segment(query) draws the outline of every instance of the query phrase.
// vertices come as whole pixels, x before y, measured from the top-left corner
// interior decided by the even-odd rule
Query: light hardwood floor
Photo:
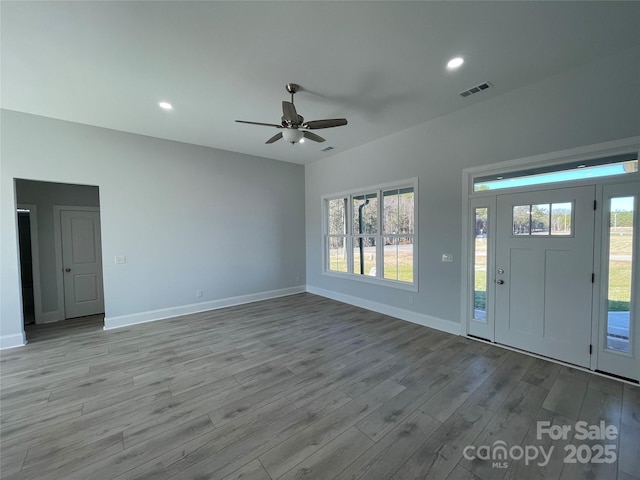
[[[365,479],[609,479],[630,480],[640,476],[640,389],[611,380],[454,335],[440,332],[309,294],[303,294],[104,332],[101,320],[84,319],[28,328],[28,346],[1,352],[1,479],[214,479],[218,480]],[[546,466],[508,458],[506,468],[498,468],[489,461],[464,459],[465,447],[493,446],[498,440],[511,447],[555,448]],[[537,438],[537,421],[574,426],[577,420],[613,425],[620,434],[613,441]],[[581,459],[601,445],[615,445],[615,463],[564,463],[566,445],[584,446]]]

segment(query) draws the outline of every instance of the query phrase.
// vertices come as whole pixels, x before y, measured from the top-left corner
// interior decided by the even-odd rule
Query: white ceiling
[[[21,2],[1,1],[1,108],[304,164],[314,161],[499,95],[640,43],[640,2],[349,2],[311,1],[287,2],[258,1],[204,2]],[[303,88],[295,97],[298,112],[308,120],[346,116],[349,126],[318,131],[327,141],[293,146],[282,141],[269,145],[263,144],[277,129],[234,123],[234,119],[280,123],[281,101],[289,99],[284,84],[295,82]],[[465,99],[457,93],[487,80],[494,87]],[[458,54],[467,60],[456,73],[446,72],[445,63]],[[161,99],[173,103],[174,111],[166,112],[157,107]],[[336,148],[330,153],[319,152],[328,145]]]

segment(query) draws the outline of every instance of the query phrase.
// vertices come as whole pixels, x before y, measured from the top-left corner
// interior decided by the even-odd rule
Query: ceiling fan
[[[267,144],[273,143],[283,138],[288,142],[292,144],[303,142],[305,138],[317,142],[324,142],[325,139],[314,133],[307,130],[321,129],[347,125],[347,120],[344,118],[305,121],[303,117],[298,114],[294,105],[294,95],[300,88],[298,84],[292,83],[288,83],[285,88],[291,95],[291,102],[283,101],[282,106],[283,114],[281,118],[281,124],[276,124],[257,122],[238,120],[236,122],[248,124],[274,127],[283,130],[264,142]]]

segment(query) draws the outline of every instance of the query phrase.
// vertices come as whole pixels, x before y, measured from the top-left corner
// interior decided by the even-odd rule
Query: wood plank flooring
[[[309,294],[302,294],[104,332],[101,319],[84,319],[28,328],[28,346],[0,352],[1,479],[90,479],[340,480],[481,479],[640,479],[640,389],[614,381],[462,337],[455,336]],[[620,435],[611,440],[554,439],[537,435],[537,421],[575,427],[576,421],[614,426]],[[616,461],[609,463],[583,462],[565,463],[565,445],[581,446],[579,460],[605,445],[613,445]],[[514,456],[496,463],[470,456],[481,446],[505,445]],[[513,447],[555,448],[547,463],[519,458]]]

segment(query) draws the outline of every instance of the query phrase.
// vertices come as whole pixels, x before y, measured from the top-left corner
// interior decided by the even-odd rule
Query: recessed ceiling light
[[[305,141],[304,137],[303,139],[302,137],[299,141],[299,143],[304,143]]]
[[[464,63],[464,59],[461,57],[455,57],[450,60],[447,64],[447,69],[451,71],[451,70],[455,70],[459,68]]]
[[[173,107],[170,103],[162,101],[164,102],[158,102],[159,107],[165,110],[172,110],[173,108]]]

